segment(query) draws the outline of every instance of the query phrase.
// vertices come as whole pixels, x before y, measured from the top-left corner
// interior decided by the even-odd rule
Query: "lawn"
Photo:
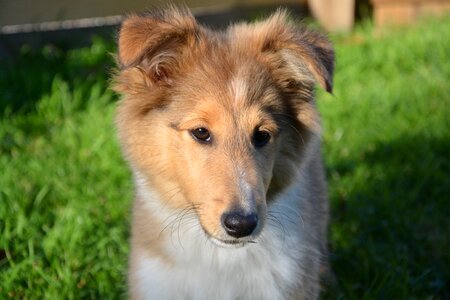
[[[334,37],[337,53],[337,63],[334,96],[318,91],[318,103],[324,122],[324,147],[332,212],[330,234],[331,262],[337,281],[323,296],[327,299],[450,299],[450,17],[438,20],[428,20],[415,27],[376,32],[370,25],[362,26],[350,35]],[[0,65],[0,298],[51,299],[101,298],[106,299],[124,298],[126,294],[125,282],[132,189],[130,174],[120,155],[112,121],[117,97],[107,88],[113,62],[109,53],[115,48],[111,42],[96,39],[90,48],[63,51],[52,45],[35,52],[23,47],[18,62]]]

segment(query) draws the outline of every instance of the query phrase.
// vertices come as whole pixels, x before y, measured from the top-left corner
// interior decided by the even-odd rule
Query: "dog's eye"
[[[259,148],[265,146],[269,141],[271,137],[270,133],[266,131],[257,129],[254,131],[253,138],[253,143],[255,147]]]
[[[202,127],[203,128],[197,128],[193,130],[191,130],[191,134],[197,141],[205,143],[209,143],[211,141],[211,137],[210,133],[207,129]]]

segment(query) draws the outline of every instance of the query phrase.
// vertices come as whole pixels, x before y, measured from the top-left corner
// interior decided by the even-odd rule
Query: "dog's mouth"
[[[248,244],[256,243],[256,241],[252,240],[240,239],[226,240],[213,237],[209,235],[209,240],[211,241],[216,245],[225,248],[240,248],[245,246]]]

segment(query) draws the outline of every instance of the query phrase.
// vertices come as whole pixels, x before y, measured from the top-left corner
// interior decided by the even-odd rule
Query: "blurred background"
[[[287,7],[295,21],[326,31],[336,47],[336,67],[333,96],[317,89],[317,103],[323,118],[323,142],[332,211],[329,235],[331,259],[335,280],[324,285],[323,299],[450,299],[450,0],[246,0],[242,1],[186,0],[187,4],[201,23],[214,28],[222,28],[233,22],[244,20],[254,22],[268,15],[280,6]],[[118,96],[109,89],[109,82],[114,69],[115,40],[118,27],[125,14],[164,4],[160,1],[116,1],[0,0],[0,299],[100,299],[126,298],[126,272],[132,187],[130,174],[121,157],[114,131],[113,116]]]

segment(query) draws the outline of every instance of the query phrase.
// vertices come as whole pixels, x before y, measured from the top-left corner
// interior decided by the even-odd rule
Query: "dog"
[[[334,64],[334,53],[331,42],[319,33],[293,25],[285,11],[279,10],[261,22],[231,24],[226,30],[216,31],[198,24],[188,8],[169,7],[124,18],[118,36],[118,69],[114,79],[114,89],[122,95],[116,114],[116,127],[124,156],[131,168],[135,184],[128,280],[130,298],[135,299],[314,299],[319,298],[321,270],[327,263],[328,200],[321,153],[320,122],[314,99],[315,83],[331,93]]]

